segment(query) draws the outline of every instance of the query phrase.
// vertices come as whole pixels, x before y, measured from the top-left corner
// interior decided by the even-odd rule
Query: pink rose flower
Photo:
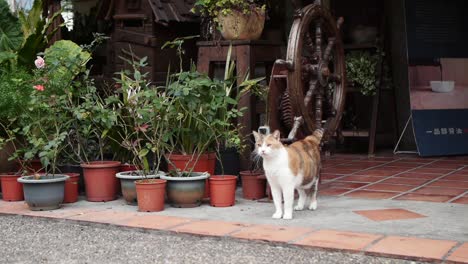
[[[44,91],[44,86],[42,85],[35,85],[32,87],[38,91]]]
[[[36,67],[39,69],[45,67],[45,62],[43,58],[39,56],[37,56],[37,58],[34,62]]]

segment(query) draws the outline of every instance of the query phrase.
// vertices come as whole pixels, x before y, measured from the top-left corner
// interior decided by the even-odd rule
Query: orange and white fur
[[[254,131],[256,146],[255,153],[263,158],[263,168],[267,179],[271,189],[274,205],[276,210],[272,217],[276,219],[292,219],[293,215],[293,210],[302,210],[305,208],[312,210],[316,210],[317,206],[317,196],[320,167],[320,142],[323,135],[323,130],[316,130],[312,135],[307,137],[288,146],[283,145],[280,141],[280,132],[276,131],[271,134],[267,135],[260,134]],[[293,209],[294,195],[294,190],[297,190],[299,197],[297,204]],[[282,198],[284,198],[284,211],[282,204]]]

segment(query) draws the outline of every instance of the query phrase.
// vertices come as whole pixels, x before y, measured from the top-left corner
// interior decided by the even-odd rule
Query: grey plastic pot
[[[62,174],[49,174],[47,175],[41,175],[40,179],[35,179],[34,176],[25,176],[18,178],[18,182],[23,183],[24,198],[30,210],[34,211],[49,210],[59,209],[64,199],[64,191],[65,181],[70,177]]]
[[[206,179],[210,177],[210,174],[206,172],[202,173],[196,172],[192,172],[190,177],[176,177],[165,175],[160,176],[161,179],[167,180],[166,190],[167,192],[167,196],[172,207],[176,207],[183,208],[188,208],[200,206],[204,195]]]
[[[116,174],[116,177],[120,179],[122,194],[127,204],[132,205],[137,205],[137,196],[135,182],[136,180],[149,179],[154,179],[159,178],[161,174],[164,174],[164,172],[160,171],[156,174],[152,175],[145,175],[147,176],[142,175],[141,171],[126,171],[124,172],[120,172]]]

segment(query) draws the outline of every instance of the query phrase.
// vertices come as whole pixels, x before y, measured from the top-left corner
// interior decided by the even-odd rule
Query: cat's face
[[[279,150],[282,146],[282,144],[280,141],[280,132],[277,130],[271,134],[267,135],[260,134],[255,131],[253,131],[253,132],[255,139],[255,153],[263,158],[267,158],[275,155],[275,152]]]

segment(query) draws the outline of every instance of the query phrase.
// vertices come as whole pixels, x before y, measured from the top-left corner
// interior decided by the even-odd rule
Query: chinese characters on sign
[[[463,131],[465,131],[465,134],[468,130],[468,129],[456,128],[435,128],[432,130],[428,130],[427,129],[426,134],[432,134],[437,136],[440,135],[459,135],[463,134]]]

